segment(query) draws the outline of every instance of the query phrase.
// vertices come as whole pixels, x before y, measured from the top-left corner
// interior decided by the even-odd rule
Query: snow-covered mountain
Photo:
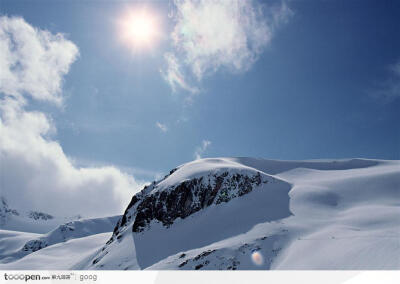
[[[121,216],[114,216],[110,217],[89,219],[82,219],[68,222],[57,226],[56,228],[45,234],[39,234],[6,230],[0,230],[0,263],[6,264],[10,263],[9,267],[19,267],[19,263],[26,263],[28,255],[37,252],[35,255],[41,255],[41,251],[48,247],[52,250],[56,247],[62,247],[70,240],[84,239],[87,237],[91,237],[105,233],[109,237],[110,233]],[[59,262],[64,261],[60,254]],[[87,249],[84,245],[83,250],[86,251]],[[68,258],[68,252],[64,255]]]
[[[61,217],[53,216],[49,214],[43,212],[35,211],[24,211],[18,210],[9,206],[7,200],[4,196],[0,196],[0,229],[16,231],[24,232],[37,233],[46,233],[53,229],[57,226],[68,221],[75,220],[77,217]]]
[[[198,160],[179,166],[161,180],[153,182],[133,197],[122,216],[108,219],[75,222],[63,225],[45,235],[0,230],[0,254],[4,256],[0,269],[204,269],[400,269],[400,161],[369,160],[363,159],[337,160],[282,161],[248,158],[216,158]],[[79,249],[81,256],[72,260],[69,254],[74,256]]]

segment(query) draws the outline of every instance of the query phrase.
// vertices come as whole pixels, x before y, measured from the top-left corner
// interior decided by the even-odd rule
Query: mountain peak
[[[243,165],[227,158],[197,160],[177,167],[161,180],[153,182],[133,197],[124,214],[115,227],[113,235],[104,250],[114,242],[119,242],[125,235],[133,233],[136,245],[136,250],[138,261],[143,268],[168,255],[185,250],[237,234],[243,233],[258,222],[275,220],[290,216],[288,192],[291,186],[286,182],[254,168]],[[226,229],[215,235],[205,233],[204,228],[214,228],[222,226]],[[150,249],[150,243],[157,248],[158,253],[149,258],[143,250]],[[160,230],[164,232],[163,240],[159,239]],[[157,247],[168,241],[168,247]],[[98,263],[102,257],[97,257],[94,262]],[[194,238],[190,243],[185,238]]]

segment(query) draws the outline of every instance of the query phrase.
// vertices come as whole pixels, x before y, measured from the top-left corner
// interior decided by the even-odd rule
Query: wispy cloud
[[[158,127],[161,131],[165,133],[166,132],[168,131],[168,127],[164,124],[159,122],[156,122],[156,127]]]
[[[194,156],[196,160],[201,159],[203,154],[204,154],[210,145],[211,145],[211,141],[205,140],[203,140],[201,146],[198,146],[195,151]]]
[[[21,18],[0,17],[0,142],[1,190],[0,195],[5,195],[13,207],[35,209],[57,215],[74,215],[78,213],[88,216],[119,214],[132,195],[142,185],[130,175],[112,166],[86,167],[78,167],[67,157],[59,143],[51,138],[56,128],[51,118],[43,112],[26,110],[28,100],[26,96],[39,100],[61,104],[63,98],[61,93],[63,77],[78,54],[77,46],[60,34],[54,35],[47,31],[34,28]]]
[[[261,5],[254,1],[227,0],[216,0],[212,1],[202,0],[175,0],[176,9],[174,19],[176,23],[171,36],[173,40],[174,51],[166,54],[167,70],[164,77],[174,91],[178,85],[183,89],[189,91],[198,90],[198,88],[188,87],[187,80],[192,77],[198,82],[206,75],[211,75],[221,68],[225,68],[234,72],[243,72],[248,70],[258,58],[270,41],[277,27],[291,16],[292,12],[284,1],[278,6],[271,6]],[[182,70],[188,70],[183,75]]]
[[[377,90],[376,90],[372,92],[373,96],[377,98],[382,99],[386,102],[391,102],[396,99],[400,98],[400,60],[394,64],[389,66],[388,71],[388,76],[386,80],[380,83],[380,85]]]
[[[178,88],[180,88],[192,94],[195,94],[199,92],[199,89],[190,85],[186,80],[181,70],[181,67],[176,57],[173,53],[165,53],[164,58],[166,62],[167,69],[165,71],[161,70],[161,73],[163,77],[171,87],[173,92],[176,92]]]

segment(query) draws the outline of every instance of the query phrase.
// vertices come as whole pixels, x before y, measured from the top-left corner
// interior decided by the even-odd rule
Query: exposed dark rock
[[[240,261],[239,261],[234,258],[232,258],[231,260],[230,258],[231,263],[232,264],[225,269],[229,270],[237,270],[238,266],[240,265]]]
[[[0,199],[0,223],[4,222],[7,217],[7,216],[12,215],[18,216],[20,215],[18,211],[14,209],[10,209],[7,202],[6,198],[2,197]]]
[[[198,270],[204,266],[203,264],[200,264],[195,266],[195,270]]]
[[[33,219],[36,220],[49,220],[55,218],[51,215],[46,213],[36,211],[33,211],[29,212],[29,213],[28,217]]]
[[[185,261],[178,265],[180,266],[177,267],[181,267],[180,268],[184,266],[188,263],[188,260]]]
[[[125,225],[129,220],[130,222],[129,217],[131,217],[127,214],[132,207],[139,201],[139,199],[137,195],[134,195],[131,200],[129,204],[128,205],[127,209],[125,211],[123,216],[122,217],[119,225],[120,227],[125,226]],[[114,229],[114,233],[116,231],[117,227]],[[146,190],[146,187],[145,188]]]
[[[22,249],[24,251],[29,251],[34,252],[39,250],[48,246],[47,242],[45,240],[39,239],[37,240],[32,240],[27,242]]]
[[[213,250],[209,250],[205,251],[193,258],[194,261],[196,261],[203,258],[216,251],[215,249]]]

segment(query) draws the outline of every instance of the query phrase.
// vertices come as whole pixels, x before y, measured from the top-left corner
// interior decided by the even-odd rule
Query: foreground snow
[[[44,239],[48,241],[54,232],[43,235],[0,230],[0,269],[260,269],[400,269],[400,161],[392,161],[357,159],[343,160],[281,161],[247,158],[220,158],[199,160],[180,166],[160,181],[150,185],[134,198],[120,220],[114,219],[117,228],[106,227],[108,232],[89,229],[91,223],[83,224],[76,231],[85,233],[74,233],[63,239],[57,232],[57,241],[49,242],[47,247],[26,254],[20,253],[23,246],[30,240]]]
[[[97,249],[103,245],[110,237],[111,233],[107,233],[97,234],[82,238],[74,239],[61,243],[58,243],[27,255],[24,257],[12,262],[0,265],[0,270],[27,269],[52,270],[59,270],[70,269],[75,264],[81,260],[86,258],[97,251]]]
[[[78,258],[74,253],[83,255],[88,252],[93,248],[97,248],[105,243],[110,236],[115,224],[120,216],[78,220],[65,223],[58,226],[46,234],[42,234],[5,230],[0,230],[0,269],[24,269],[25,266],[30,269],[37,268],[46,269],[48,264],[55,269],[65,269],[70,267],[69,263],[74,264]],[[35,263],[34,266],[28,265],[30,262]],[[50,261],[44,261],[48,256]]]

